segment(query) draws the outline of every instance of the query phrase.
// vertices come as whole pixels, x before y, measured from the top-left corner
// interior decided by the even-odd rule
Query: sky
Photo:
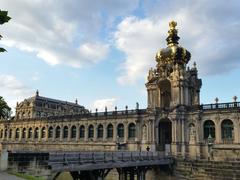
[[[178,23],[177,27],[180,38],[180,45],[190,51],[192,56],[189,67],[196,61],[199,75],[203,82],[201,93],[201,104],[214,103],[215,96],[219,98],[219,102],[232,102],[232,96],[240,96],[240,4],[239,0],[143,0],[101,0],[97,1],[89,0],[23,0],[19,1],[13,0],[0,0],[0,10],[7,10],[12,19],[0,27],[0,33],[3,37],[0,42],[0,46],[6,48],[7,52],[0,54],[0,94],[14,110],[16,103],[34,95],[37,89],[42,96],[73,102],[77,99],[80,104],[94,111],[97,107],[101,112],[106,105],[110,111],[116,106],[123,110],[127,104],[129,109],[135,108],[137,101],[142,109],[147,107],[147,95],[145,86],[148,69],[156,66],[155,55],[158,50],[165,47],[169,21],[174,20]]]

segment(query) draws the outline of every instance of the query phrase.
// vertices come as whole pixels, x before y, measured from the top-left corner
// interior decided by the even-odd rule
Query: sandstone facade
[[[136,103],[136,109],[119,111],[117,110],[91,113],[82,106],[72,103],[65,103],[47,98],[40,102],[44,102],[41,107],[33,104],[41,101],[38,93],[32,98],[26,100],[17,105],[15,118],[11,120],[2,120],[0,123],[0,137],[2,145],[10,151],[113,151],[117,150],[146,151],[148,146],[150,151],[164,151],[169,154],[179,157],[195,159],[204,159],[221,160],[230,159],[234,160],[239,159],[240,147],[240,122],[239,118],[240,104],[235,96],[233,102],[227,103],[218,103],[218,99],[215,104],[200,104],[200,91],[202,82],[198,75],[198,70],[195,62],[191,68],[187,66],[192,54],[178,44],[179,39],[175,22],[171,22],[167,40],[167,47],[158,51],[156,55],[157,67],[149,69],[148,79],[146,86],[148,94],[148,107],[145,109],[140,109]]]

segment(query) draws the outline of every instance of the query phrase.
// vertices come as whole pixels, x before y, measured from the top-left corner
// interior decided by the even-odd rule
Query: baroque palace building
[[[135,109],[129,110],[126,105],[126,110],[119,111],[116,107],[114,111],[97,112],[92,113],[76,103],[71,103],[43,97],[36,91],[36,95],[17,104],[15,117],[10,120],[4,120],[0,121],[0,137],[2,146],[10,151],[101,151],[129,150],[134,151],[145,151],[150,148],[150,151],[164,151],[178,157],[186,157],[194,159],[211,159],[215,160],[238,159],[240,147],[240,121],[239,117],[240,105],[235,95],[233,102],[227,103],[218,103],[218,98],[214,104],[200,104],[200,91],[202,82],[198,75],[198,71],[195,62],[191,68],[187,65],[191,57],[191,53],[179,45],[179,39],[176,27],[176,22],[171,21],[169,27],[167,42],[167,47],[159,50],[156,54],[156,67],[149,70],[146,86],[148,96],[147,100],[148,104],[146,109],[140,109],[137,103]]]

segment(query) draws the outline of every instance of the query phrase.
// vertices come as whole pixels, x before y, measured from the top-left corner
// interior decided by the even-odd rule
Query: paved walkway
[[[22,178],[14,176],[14,175],[9,174],[6,172],[0,172],[0,180],[24,180]]]

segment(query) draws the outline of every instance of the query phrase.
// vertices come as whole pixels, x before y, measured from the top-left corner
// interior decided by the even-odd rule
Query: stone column
[[[233,124],[234,126],[234,139],[233,143],[239,143],[238,137],[239,135],[239,127],[238,123],[235,123],[235,119]]]
[[[175,147],[172,148],[174,156],[175,155],[177,155],[177,149],[178,143],[177,145],[178,141],[178,123],[177,119],[175,119],[173,120],[174,128],[174,142],[173,146]]]
[[[107,141],[107,124],[105,122],[103,125],[103,141]]]
[[[84,141],[87,142],[88,140],[88,125],[84,125],[85,129],[84,134]]]
[[[153,120],[149,119],[148,122],[148,124],[146,124],[147,128],[147,140],[146,138],[147,142],[153,142],[153,138],[152,133],[153,133],[152,128],[152,122],[151,121]]]
[[[150,88],[149,93],[149,106],[152,107],[153,107],[152,104],[152,90]]]
[[[42,135],[42,127],[40,128],[40,126],[38,130],[39,130],[38,134],[38,138],[37,141],[40,142],[42,138],[41,139]]]
[[[94,134],[93,141],[96,141],[97,139],[97,130],[98,126],[97,123],[94,123]]]
[[[150,93],[148,88],[147,90],[147,97],[148,95],[147,99],[148,107],[150,107]]]
[[[21,141],[22,139],[23,128],[19,128],[19,140],[17,141]]]
[[[54,142],[55,141],[56,133],[56,127],[57,126],[53,127],[53,136],[52,141]]]
[[[180,85],[181,92],[180,96],[181,94],[181,99],[180,104],[184,104],[184,88],[182,84],[184,83],[182,81],[181,83],[181,87]]]
[[[46,126],[45,129],[45,141],[48,141],[49,131],[48,132],[49,126]]]
[[[153,124],[154,128],[154,132],[153,130],[154,134],[154,141],[158,146],[159,142],[159,121],[157,125],[155,121],[154,122],[154,126]]]
[[[181,127],[181,121],[178,117],[178,119],[176,119],[177,123],[177,130],[176,128],[177,136],[177,146],[176,144],[177,150],[177,155],[181,153],[181,149],[180,149],[181,143],[180,145],[181,141],[182,133],[181,132],[182,128]],[[179,151],[180,150],[180,153]]]
[[[185,87],[185,103],[186,105],[190,105],[189,98],[189,91],[188,87]]]
[[[127,142],[128,138],[128,125],[126,121],[122,124],[124,124],[124,142]]]
[[[196,155],[197,157],[195,158],[200,159],[201,155],[200,151],[201,147],[202,137],[201,136],[202,132],[201,134],[202,129],[201,126],[201,122],[199,121],[197,121],[196,126],[196,140],[197,144],[196,151]]]
[[[215,139],[216,144],[222,143],[221,142],[221,126],[220,122],[217,122],[216,125],[215,129],[216,137],[216,141]]]
[[[60,138],[59,138],[61,142],[63,139],[63,134],[64,126],[61,125],[60,128]]]
[[[80,126],[78,125],[76,125],[76,141],[79,141],[80,131]]]
[[[181,119],[181,132],[182,130],[181,135],[182,133],[182,139],[181,137],[182,141],[181,139],[182,143],[181,141],[182,147],[182,156],[185,157],[185,152],[186,154],[185,149],[185,124],[183,123],[185,123],[184,119]]]
[[[156,145],[157,137],[157,135],[156,130],[157,130],[155,126],[156,122],[155,120],[150,121],[152,122],[151,128],[152,134],[151,132],[152,138],[152,140],[155,145]]]
[[[238,123],[237,124],[237,132],[238,130],[237,142],[240,143],[240,132],[239,134],[240,128],[240,124]],[[238,121],[239,123],[239,118],[237,118],[237,123]]]
[[[136,134],[135,139],[135,143],[137,141],[141,141],[142,139],[142,124],[141,124],[139,119],[137,118],[135,121],[135,136]]]
[[[116,144],[117,140],[117,125],[115,121],[113,124],[113,142],[115,142]]]
[[[176,134],[175,129],[175,121],[174,120],[170,121],[172,122],[172,143],[175,143],[176,141],[175,132]]]
[[[70,125],[69,127],[68,125],[68,136],[67,141],[71,141],[71,130],[72,130]]]

